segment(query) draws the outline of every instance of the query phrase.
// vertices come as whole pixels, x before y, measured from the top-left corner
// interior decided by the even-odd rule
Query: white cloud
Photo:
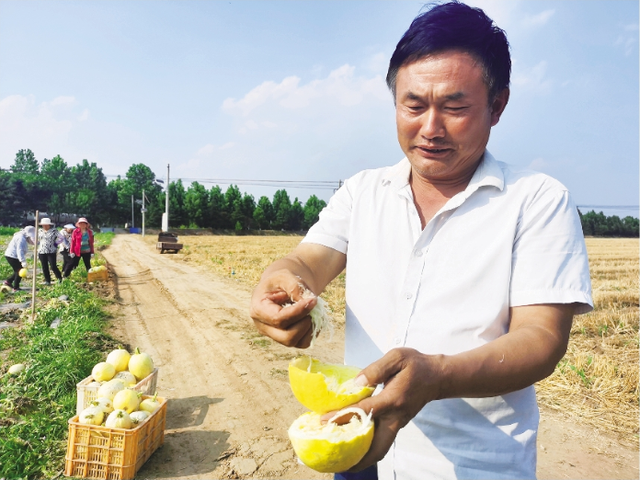
[[[312,81],[306,84],[301,84],[301,79],[296,76],[287,77],[280,82],[266,81],[248,92],[242,99],[228,98],[222,103],[222,109],[229,114],[238,114],[246,117],[261,107],[269,108],[280,107],[287,109],[298,109],[308,107],[314,102],[337,101],[340,106],[351,106],[360,104],[366,96],[372,96],[378,99],[388,99],[388,94],[384,81],[380,75],[369,78],[356,76],[355,67],[346,64],[332,71],[326,78]],[[245,127],[250,130],[257,128],[259,123],[253,121],[245,122]]]
[[[521,93],[525,92],[530,93],[545,94],[550,92],[553,82],[547,78],[547,63],[544,59],[531,68],[523,67],[514,61],[513,67],[512,82],[513,87],[512,90],[516,93]]]
[[[92,119],[87,108],[83,107],[73,96],[59,96],[49,100],[37,102],[35,95],[11,95],[0,100],[0,167],[7,168],[14,162],[16,152],[21,149],[31,149],[39,161],[60,154],[70,166],[86,159],[98,163],[107,174],[115,173],[124,174],[130,164],[138,163],[140,158],[147,157],[161,158],[161,152],[142,144],[142,138],[136,131],[119,124],[100,122]],[[113,142],[116,137],[119,142]]]
[[[67,143],[68,136],[73,127],[73,121],[57,114],[56,107],[61,105],[73,103],[73,97],[58,97],[49,102],[36,103],[35,96],[11,95],[0,100],[0,166],[5,168],[12,164],[18,150],[28,148],[32,150],[41,161],[44,156],[53,156],[64,149]]]
[[[218,149],[223,150],[224,150],[232,148],[235,146],[235,142],[228,142],[224,144]]]
[[[622,32],[617,38],[614,44],[616,46],[622,47],[625,56],[629,56],[633,53],[638,42],[638,33],[639,27],[637,23],[624,25],[622,30]]]
[[[366,64],[367,68],[374,73],[378,73],[382,74],[386,76],[386,73],[388,68],[390,55],[386,53],[381,52],[372,56]]]
[[[536,171],[543,172],[547,169],[549,165],[547,161],[543,158],[535,158],[528,166],[528,168]]]
[[[71,96],[59,96],[55,98],[50,102],[44,102],[43,105],[51,106],[52,107],[64,105],[71,105],[75,103],[76,101],[75,97]]]
[[[266,81],[246,94],[241,100],[237,101],[233,98],[225,99],[222,106],[223,110],[230,112],[234,112],[240,110],[243,115],[246,115],[256,108],[262,105],[270,99],[275,99],[280,98],[290,92],[295,90],[300,80],[298,77],[292,76],[284,79],[280,84],[270,81]]]
[[[528,27],[539,27],[545,25],[549,20],[555,13],[555,9],[549,9],[535,15],[526,15],[523,20],[523,24]]]

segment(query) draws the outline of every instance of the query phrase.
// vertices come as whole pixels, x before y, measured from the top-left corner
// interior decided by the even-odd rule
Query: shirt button
[[[423,252],[419,250],[415,252],[415,256],[417,257],[421,257],[423,254]]]
[[[395,345],[400,345],[401,343],[401,339],[399,338],[395,338],[394,341]]]
[[[411,294],[413,293],[407,293],[406,295],[406,299],[411,299],[413,295]]]

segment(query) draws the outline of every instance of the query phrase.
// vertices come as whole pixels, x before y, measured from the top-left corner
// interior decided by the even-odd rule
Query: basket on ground
[[[166,419],[166,399],[157,397],[161,405],[145,422],[133,429],[124,429],[80,424],[77,415],[69,420],[69,434],[64,475],[81,478],[123,480],[134,479],[137,472],[156,449],[163,444]]]
[[[90,269],[87,274],[87,281],[89,282],[102,281],[106,281],[108,278],[108,272],[107,268],[103,266],[98,266],[100,267],[95,267]]]
[[[89,406],[92,401],[96,400],[98,390],[100,386],[99,384],[95,384],[93,377],[89,376],[77,384],[77,399],[76,414],[79,414],[83,410]],[[156,367],[153,372],[139,382],[132,388],[144,395],[148,395],[152,396],[156,393],[157,387],[158,368]]]

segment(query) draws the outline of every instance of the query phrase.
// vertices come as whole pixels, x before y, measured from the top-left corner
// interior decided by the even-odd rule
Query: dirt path
[[[248,316],[250,291],[231,279],[223,278],[176,260],[178,256],[160,254],[136,236],[116,235],[111,247],[103,252],[115,280],[118,302],[116,308],[113,334],[131,347],[138,346],[152,356],[159,369],[158,395],[169,398],[165,443],[140,470],[139,476],[147,478],[208,478],[330,479],[331,475],[320,474],[298,464],[287,439],[286,429],[304,410],[291,394],[287,380],[287,366],[290,359],[302,353],[309,353],[329,362],[341,362],[343,339],[338,332],[331,342],[324,336],[308,351],[289,349],[257,335]],[[622,448],[610,440],[556,416],[543,415],[539,444],[539,479],[638,478],[638,453]]]

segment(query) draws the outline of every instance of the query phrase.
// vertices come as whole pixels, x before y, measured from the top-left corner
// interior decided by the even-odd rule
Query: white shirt
[[[576,314],[592,310],[591,290],[587,254],[577,210],[564,186],[544,174],[520,170],[497,161],[487,152],[466,189],[449,200],[423,230],[409,184],[410,164],[406,158],[394,166],[357,173],[335,194],[303,241],[327,246],[347,255],[345,363],[363,368],[395,347],[410,347],[426,354],[455,354],[484,345],[509,331],[509,307],[545,303],[579,303]],[[471,478],[535,478],[536,458],[536,437],[539,415],[533,386],[506,395],[479,399],[448,399],[431,402],[400,432],[388,454],[378,465],[380,479]]]

